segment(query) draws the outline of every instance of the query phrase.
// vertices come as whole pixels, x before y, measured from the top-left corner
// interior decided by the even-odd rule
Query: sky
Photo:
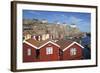
[[[78,25],[76,26],[81,30],[79,31],[86,32],[90,32],[91,28],[91,13],[84,13],[80,12],[82,13],[78,12],[67,12],[53,11],[44,11],[30,10],[23,10],[23,19],[35,19],[33,18],[41,20],[45,19],[50,23],[58,22],[61,23],[65,23],[69,25],[74,23],[74,24]]]

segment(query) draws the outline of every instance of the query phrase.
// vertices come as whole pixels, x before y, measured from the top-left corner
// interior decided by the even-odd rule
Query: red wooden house
[[[83,58],[83,49],[84,47],[79,44],[79,43],[68,40],[62,40],[55,42],[60,45],[60,50],[61,48],[62,52],[60,56],[60,59],[63,60],[78,60]]]
[[[40,42],[42,41],[37,41],[33,39],[29,39],[25,41],[24,40],[23,47],[23,62],[30,62],[43,61],[54,61],[59,60],[60,56],[59,57],[59,52],[60,46],[52,41],[48,40],[44,41]]]
[[[52,41],[48,40],[41,42],[39,49],[40,49],[40,55],[39,58],[40,56],[40,61],[56,61],[60,59],[59,52],[60,46]]]
[[[38,47],[38,41],[37,41],[33,39],[28,39],[27,41],[26,39],[23,43],[23,62],[32,62],[37,61],[36,55],[36,51]]]
[[[32,39],[27,39],[29,40],[25,40],[23,43],[23,62],[30,62],[45,61],[50,61],[65,60],[75,60],[82,59],[83,55],[83,49],[84,47],[79,44],[79,43],[68,40],[59,40],[55,42],[50,40],[40,41],[39,41]]]

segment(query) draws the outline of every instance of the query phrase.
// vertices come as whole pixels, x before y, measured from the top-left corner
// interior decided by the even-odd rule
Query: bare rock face
[[[45,24],[44,22],[37,19],[30,20],[28,19],[24,19],[23,22],[23,32],[29,31],[28,32],[30,33],[28,34],[35,35],[39,35],[48,34],[52,35],[54,39],[58,38],[62,38],[66,36],[74,36],[76,34],[80,33],[80,30],[76,27],[74,27],[74,28],[69,25],[62,24],[50,23],[48,23],[45,19]]]

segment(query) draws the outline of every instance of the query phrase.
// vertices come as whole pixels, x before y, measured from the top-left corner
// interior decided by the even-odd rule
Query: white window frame
[[[29,47],[27,50],[27,55],[30,56],[31,56],[31,49]]]
[[[75,48],[71,48],[70,50],[70,54],[71,56],[75,56],[77,53],[77,49]]]
[[[53,47],[47,47],[46,50],[46,54],[48,55],[53,54]]]

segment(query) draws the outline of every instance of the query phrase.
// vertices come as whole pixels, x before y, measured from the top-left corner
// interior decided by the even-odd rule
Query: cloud
[[[69,19],[71,23],[75,23],[80,30],[86,32],[90,32],[91,26],[90,22],[83,20],[85,19],[74,17],[75,16],[71,16]]]
[[[83,20],[83,19],[72,16],[68,19],[72,22],[70,23],[74,23],[77,24],[84,21]]]

